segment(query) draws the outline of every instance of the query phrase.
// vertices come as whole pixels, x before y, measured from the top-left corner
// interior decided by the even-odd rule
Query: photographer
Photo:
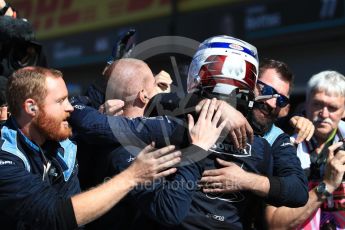
[[[312,120],[315,126],[315,131],[311,140],[300,143],[297,147],[297,154],[306,173],[309,181],[309,199],[306,205],[300,208],[293,208],[268,206],[266,210],[266,215],[270,228],[277,229],[277,228],[322,229],[345,229],[345,212],[343,208],[343,201],[345,197],[345,181],[342,179],[345,171],[345,152],[339,149],[342,147],[345,134],[345,122],[341,120],[345,115],[345,76],[335,71],[324,71],[315,75],[309,80],[306,92],[306,114],[308,119]]]

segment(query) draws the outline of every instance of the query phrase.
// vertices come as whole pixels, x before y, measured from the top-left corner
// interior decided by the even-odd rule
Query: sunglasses
[[[276,98],[276,103],[278,107],[282,108],[286,106],[290,103],[288,98],[285,96],[281,94],[280,94],[272,87],[259,80],[257,80],[257,84],[259,84],[260,85],[261,95],[256,97],[255,100],[261,100],[265,99]]]

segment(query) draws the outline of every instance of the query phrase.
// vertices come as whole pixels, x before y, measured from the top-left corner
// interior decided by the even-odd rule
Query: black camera
[[[338,151],[341,150],[343,150],[344,152],[345,148],[345,142],[343,142],[343,145],[339,147]]]
[[[46,67],[47,65],[46,58],[42,51],[41,45],[36,41],[34,31],[32,25],[25,19],[17,18],[13,18],[9,16],[0,16],[0,106],[4,105],[6,104],[5,89],[7,79],[14,71],[23,67],[30,66],[39,66]]]
[[[12,73],[14,71],[20,68],[28,66],[41,66],[46,67],[46,61],[45,57],[42,53],[42,48],[40,44],[36,41],[34,31],[32,25],[25,19],[17,18],[13,18],[9,16],[0,16],[0,56],[1,60],[0,65],[0,75],[5,77],[9,77]]]
[[[343,144],[339,147],[336,149],[335,153],[336,153],[341,150],[344,151],[345,151],[345,139],[342,139],[341,141]]]

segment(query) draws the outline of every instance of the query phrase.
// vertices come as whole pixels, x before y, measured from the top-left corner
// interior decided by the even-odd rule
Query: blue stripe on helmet
[[[243,52],[251,56],[256,59],[257,59],[257,56],[255,52],[241,45],[234,43],[216,42],[214,42],[212,43],[201,44],[203,45],[197,50],[200,50],[208,48],[222,48],[235,50]],[[229,45],[233,44],[241,47],[243,50],[234,49]]]

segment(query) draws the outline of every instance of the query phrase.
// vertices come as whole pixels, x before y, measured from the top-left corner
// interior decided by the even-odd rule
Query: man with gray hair
[[[311,77],[308,83],[306,94],[306,115],[308,119],[312,120],[315,126],[315,131],[311,140],[300,143],[297,147],[297,153],[302,167],[305,171],[309,182],[309,200],[305,206],[298,208],[277,207],[268,206],[266,210],[266,218],[270,227],[275,229],[280,228],[325,229],[345,229],[345,212],[343,208],[343,203],[345,199],[345,181],[342,179],[345,171],[345,151],[339,147],[342,147],[345,135],[345,122],[341,120],[345,115],[345,77],[341,74],[335,71],[323,71]]]

